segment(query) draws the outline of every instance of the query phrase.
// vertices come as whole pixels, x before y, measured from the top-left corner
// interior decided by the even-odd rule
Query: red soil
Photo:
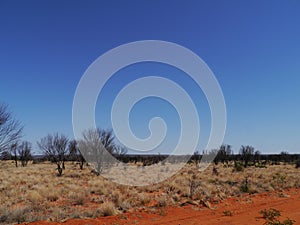
[[[262,224],[266,221],[262,217],[259,211],[265,209],[274,208],[281,211],[281,220],[288,218],[296,221],[295,224],[300,224],[300,189],[290,189],[283,192],[264,193],[252,195],[244,195],[241,197],[236,197],[228,198],[220,203],[211,206],[211,209],[204,207],[189,205],[178,207],[157,208],[156,213],[155,214],[144,212],[127,213],[116,216],[104,217],[96,219],[70,219],[60,224],[70,225],[73,224],[75,225],[118,224],[154,224],[158,225],[165,224],[176,224],[187,225],[191,224],[204,225],[224,224],[229,225],[249,225]],[[50,224],[52,225],[60,223],[40,222],[34,222],[29,225],[43,225]],[[230,215],[225,215],[224,211],[227,211]]]

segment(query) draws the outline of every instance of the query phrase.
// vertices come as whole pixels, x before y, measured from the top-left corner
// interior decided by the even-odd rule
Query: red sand
[[[290,189],[283,192],[264,193],[252,195],[245,195],[241,197],[235,197],[229,198],[216,205],[212,205],[211,209],[189,205],[181,207],[177,207],[157,208],[157,212],[161,211],[162,213],[153,214],[144,212],[128,213],[116,216],[104,217],[96,219],[71,219],[59,224],[71,225],[72,224],[76,225],[117,224],[155,224],[159,225],[164,224],[172,224],[191,225],[189,224],[206,225],[222,224],[231,225],[248,225],[263,224],[265,221],[259,213],[260,210],[274,208],[281,211],[281,220],[288,218],[296,221],[295,224],[300,224],[300,189]],[[60,223],[40,222],[36,222],[28,224],[32,225],[58,224]],[[224,211],[230,211],[232,216],[224,215]]]

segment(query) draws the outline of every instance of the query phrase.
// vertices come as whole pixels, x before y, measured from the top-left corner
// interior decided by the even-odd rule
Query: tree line
[[[83,132],[83,136],[82,140],[70,140],[66,135],[57,133],[53,134],[49,134],[38,141],[37,144],[45,159],[55,164],[59,176],[61,176],[65,167],[65,161],[76,161],[79,163],[80,169],[83,169],[85,158],[88,158],[90,154],[92,158],[91,162],[94,162],[95,170],[97,174],[101,173],[103,168],[105,156],[109,154],[120,156],[126,154],[127,150],[125,147],[116,144],[112,130],[96,129],[90,129]],[[19,121],[14,118],[7,104],[0,103],[0,158],[3,160],[15,160],[15,166],[18,167],[18,163],[19,161],[24,168],[28,163],[29,161],[33,159],[32,152],[32,144],[27,141],[21,141],[22,137],[23,127]]]
[[[267,155],[262,155],[260,151],[251,146],[241,146],[238,154],[234,154],[230,145],[223,145],[218,149],[208,151],[196,152],[191,156],[181,156],[155,155],[127,155],[127,149],[116,143],[112,130],[106,130],[98,128],[96,129],[90,129],[83,132],[81,140],[70,140],[66,135],[57,133],[48,135],[40,139],[37,143],[38,147],[44,155],[44,159],[49,161],[56,165],[58,176],[62,176],[66,161],[76,161],[82,170],[87,158],[87,160],[95,173],[99,175],[103,170],[105,164],[109,163],[110,155],[125,163],[131,162],[134,163],[140,162],[145,166],[157,163],[162,162],[166,159],[171,163],[175,163],[188,159],[190,163],[195,163],[198,168],[201,159],[213,159],[214,164],[222,163],[226,165],[233,161],[235,168],[245,168],[251,166],[255,166],[264,167],[267,163],[271,163],[275,164],[280,162],[291,163],[295,163],[297,168],[300,167],[299,154],[290,154],[284,151],[279,154]],[[5,160],[14,160],[16,167],[21,163],[22,168],[26,166],[30,160],[33,160],[32,145],[29,141],[21,141],[22,137],[23,127],[19,121],[14,118],[9,108],[6,104],[0,103],[0,159]]]

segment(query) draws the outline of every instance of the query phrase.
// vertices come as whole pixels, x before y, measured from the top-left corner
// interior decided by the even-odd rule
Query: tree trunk
[[[62,174],[63,170],[59,164],[57,164],[58,176],[62,176]]]

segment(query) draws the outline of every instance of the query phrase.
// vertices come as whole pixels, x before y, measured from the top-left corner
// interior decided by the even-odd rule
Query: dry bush
[[[73,192],[69,194],[68,197],[69,202],[73,205],[84,205],[84,204],[86,200],[86,195],[83,193],[75,193]]]
[[[55,189],[51,189],[45,192],[43,190],[43,196],[45,196],[48,201],[53,202],[57,201],[59,198],[59,194]]]
[[[139,201],[142,206],[143,204],[143,206],[148,204],[149,202],[150,204],[151,199],[149,195],[146,194],[148,193],[139,193],[138,196]]]
[[[28,221],[27,215],[31,210],[31,208],[27,206],[18,206],[11,209],[8,212],[7,208],[5,213],[0,216],[1,218],[1,222],[8,223],[20,223]]]
[[[117,210],[112,202],[104,202],[100,207],[99,209],[101,213],[102,216],[111,216],[116,215],[118,214],[118,210]]]
[[[132,208],[131,204],[125,200],[119,205],[119,209],[123,211],[123,212],[127,212],[128,210]]]
[[[168,204],[168,200],[166,196],[162,196],[158,199],[157,200],[157,206],[160,207],[166,207]]]
[[[67,218],[68,218],[68,213],[67,213],[63,210],[59,208],[55,207],[53,208],[51,208],[50,212],[51,212],[49,220],[57,222],[59,222]]]

